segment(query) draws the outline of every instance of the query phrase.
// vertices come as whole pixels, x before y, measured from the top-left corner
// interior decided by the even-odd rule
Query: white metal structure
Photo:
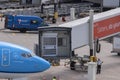
[[[99,39],[103,39],[108,37],[111,36],[115,35],[119,33],[120,33],[120,8],[118,8],[108,11],[97,14],[93,16],[92,17],[90,13],[90,18],[88,17],[80,19],[73,21],[63,24],[59,25],[61,27],[67,27],[72,28],[71,37],[72,41],[71,39],[72,50],[74,50],[76,48],[81,47],[85,45],[88,45],[89,43],[90,47],[90,50],[94,50],[92,49],[91,49],[93,46],[91,41],[92,41],[99,38]],[[96,78],[95,73],[96,75],[96,63],[94,62],[90,63],[88,65],[88,80],[95,80]],[[74,67],[74,66],[70,66],[73,67]],[[91,46],[90,44],[91,42]],[[92,53],[91,51],[90,53]],[[71,64],[72,65],[72,61]],[[74,63],[73,65],[75,65]]]
[[[120,5],[120,0],[83,0],[85,1],[89,1],[95,3],[102,4],[104,8],[105,7],[112,8],[119,7]]]
[[[114,7],[112,8],[119,7],[120,5],[120,0],[103,0],[103,7]]]
[[[113,37],[113,51],[110,52],[114,53],[117,53],[120,57],[120,36],[115,36],[117,37]]]
[[[94,20],[93,18],[94,24],[94,39],[104,39],[106,38],[117,34],[120,33],[120,8],[118,8],[104,12],[100,13],[94,15]],[[76,20],[66,23],[59,25],[59,27],[67,27],[72,28],[72,34],[71,32],[72,40],[72,50],[74,50],[76,48],[81,47],[88,44],[89,42],[89,17],[87,17],[80,19]]]

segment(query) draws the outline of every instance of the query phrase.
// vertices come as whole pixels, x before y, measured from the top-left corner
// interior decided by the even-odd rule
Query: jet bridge
[[[50,58],[51,57],[52,59],[55,58],[55,60],[58,59],[60,59],[64,57],[71,58],[71,60],[77,59],[78,61],[79,62],[84,59],[87,61],[89,61],[87,55],[87,59],[76,56],[73,53],[73,51],[77,48],[79,48],[85,45],[87,45],[89,44],[90,30],[90,18],[88,17],[84,17],[86,18],[83,18],[69,22],[59,25],[55,27],[45,27],[39,28],[39,55],[42,57]],[[104,12],[96,14],[93,17],[93,35],[94,40],[99,39],[99,40],[107,38],[111,36],[112,36],[116,35],[120,33],[120,8],[118,8]],[[71,67],[74,67],[74,62],[72,62]],[[60,47],[61,44],[65,46]],[[70,68],[73,70],[74,70],[74,68]],[[72,58],[73,56],[75,57],[73,58]]]
[[[113,36],[120,33],[120,8],[115,8],[117,9],[114,9],[104,12],[96,14],[95,13],[93,21],[94,27],[94,39],[104,39],[108,37]],[[75,48],[81,47],[88,44],[89,42],[89,17],[87,17],[80,19],[76,20],[66,23],[59,25],[59,27],[63,27],[72,28],[71,36],[72,36],[71,40],[72,42],[71,41],[72,46],[72,50],[77,49]]]
[[[100,39],[99,40],[105,39],[109,37],[114,36],[120,33],[120,8],[118,8],[108,11],[100,13],[97,14],[93,16],[93,24],[92,29],[93,27],[92,32],[90,27],[91,27],[90,17],[86,17],[81,19],[76,20],[63,24],[59,25],[59,27],[65,27],[69,28],[68,27],[72,29],[71,34],[71,48],[73,52],[74,50],[75,49],[81,47],[85,45],[90,45],[91,48],[90,42],[91,36],[90,34],[93,34],[93,41],[96,42],[96,40]],[[70,66],[71,70],[75,70],[76,66],[75,67],[76,61],[75,62],[74,58],[75,57],[80,64],[81,66],[81,59],[77,58],[79,56],[74,56],[74,57],[72,55],[71,60]],[[94,47],[94,57],[95,55],[95,49],[97,52],[97,50],[96,46],[97,47],[99,46],[95,45],[96,47]],[[91,57],[91,52],[92,52],[90,47],[90,55]],[[82,61],[84,58],[83,56]],[[89,61],[88,59],[87,61]]]

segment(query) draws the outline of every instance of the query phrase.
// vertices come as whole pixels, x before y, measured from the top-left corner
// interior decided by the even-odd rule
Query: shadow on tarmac
[[[114,55],[109,55],[109,57],[118,58],[120,59],[120,56],[117,55],[117,53],[113,53]],[[111,53],[111,54],[112,54],[112,53]]]
[[[4,32],[5,33],[10,33],[23,34],[38,34],[38,31],[26,31],[25,33],[21,33],[21,32],[16,30],[12,30],[0,29],[0,31]]]
[[[115,68],[120,67],[120,62],[116,63],[108,64],[103,65],[103,67],[104,65],[103,70],[106,70]]]
[[[2,30],[5,30],[5,28],[0,28],[0,32]]]
[[[120,67],[120,62],[119,62],[115,60],[116,61],[111,61],[114,63],[110,63],[106,64],[105,65],[103,61],[104,66],[103,64],[102,67],[103,65],[102,69],[104,70],[108,70],[110,69],[113,70],[111,69],[116,68]],[[117,52],[116,54],[114,53],[116,55],[111,55],[108,57],[112,58],[116,58],[120,60],[120,56],[117,55]]]

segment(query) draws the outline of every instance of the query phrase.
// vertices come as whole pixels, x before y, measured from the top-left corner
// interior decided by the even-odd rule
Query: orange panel
[[[115,33],[120,32],[120,15],[118,16],[117,16],[107,19],[100,21],[94,23],[94,37],[95,35],[94,39],[99,38],[105,37]]]

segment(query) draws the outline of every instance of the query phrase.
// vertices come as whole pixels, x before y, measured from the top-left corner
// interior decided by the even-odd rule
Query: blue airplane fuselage
[[[47,61],[39,57],[32,53],[32,51],[30,51],[30,50],[20,46],[13,44],[4,42],[0,42],[0,72],[11,73],[32,73],[41,72],[46,70],[50,67],[50,63]]]

